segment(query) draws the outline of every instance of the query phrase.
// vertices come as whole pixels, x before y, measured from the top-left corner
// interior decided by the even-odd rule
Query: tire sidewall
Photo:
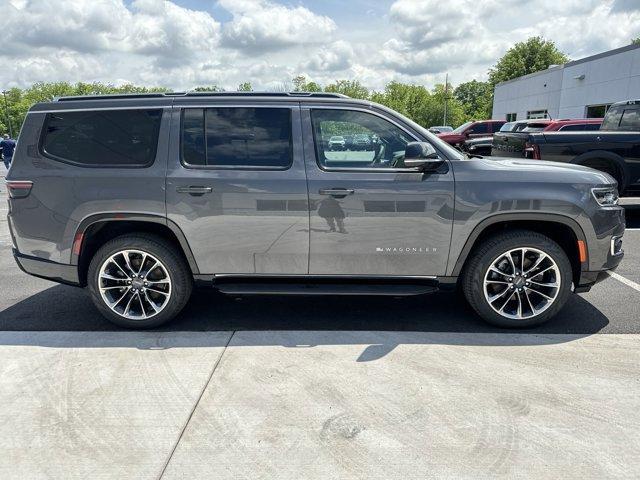
[[[571,264],[564,250],[554,241],[542,235],[532,233],[527,235],[530,239],[526,239],[524,235],[520,238],[514,237],[501,240],[497,237],[488,242],[487,248],[479,250],[480,258],[476,258],[467,272],[464,285],[465,295],[471,305],[484,320],[496,326],[510,328],[526,328],[543,324],[555,316],[563,307],[571,292],[572,278],[572,269]],[[510,250],[519,248],[533,248],[541,251],[551,257],[559,269],[561,283],[559,292],[553,304],[543,312],[533,317],[521,320],[504,317],[496,312],[489,304],[485,297],[484,290],[484,279],[488,269],[499,256]]]
[[[151,328],[158,326],[170,320],[183,308],[191,293],[191,281],[186,271],[184,263],[168,244],[160,239],[152,237],[134,236],[124,236],[115,238],[104,245],[96,252],[90,263],[87,276],[87,287],[92,300],[102,315],[112,322],[122,327],[138,329]],[[171,293],[167,304],[161,312],[148,319],[142,320],[127,319],[114,312],[106,305],[98,288],[99,280],[99,273],[102,266],[107,259],[118,252],[126,249],[137,250],[150,254],[157,258],[164,266],[171,282]]]

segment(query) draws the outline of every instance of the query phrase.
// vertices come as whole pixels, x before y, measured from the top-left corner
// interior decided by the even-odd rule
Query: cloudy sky
[[[324,85],[336,79],[358,79],[369,88],[380,89],[391,79],[430,86],[443,80],[447,71],[453,84],[473,79],[485,79],[487,69],[514,43],[538,34],[554,41],[572,60],[628,44],[632,38],[640,36],[640,0],[209,0],[0,0],[1,48],[0,88],[27,86],[37,81],[96,81],[164,86],[176,89],[188,89],[198,85],[217,85],[234,90],[240,82],[249,81],[259,90],[279,88],[298,73]]]

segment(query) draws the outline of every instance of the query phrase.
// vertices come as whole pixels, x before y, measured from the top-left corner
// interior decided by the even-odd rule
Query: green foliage
[[[66,82],[55,82],[49,83],[39,82],[26,89],[13,88],[5,92],[6,96],[6,106],[3,98],[0,99],[1,120],[0,125],[0,134],[9,133],[9,123],[14,137],[17,137],[27,112],[34,103],[50,101],[54,98],[62,96],[85,95],[135,93],[166,92],[170,90],[162,87],[146,87],[129,84],[117,86],[95,82],[90,84],[81,82],[74,84]],[[7,109],[9,116],[7,120]]]
[[[638,45],[640,45],[640,37],[636,37],[638,38],[635,38],[631,40],[631,44]]]
[[[306,77],[302,75],[299,75],[292,79],[293,89],[294,92],[322,92],[322,87],[314,81],[307,82]]]
[[[453,98],[461,104],[467,116],[475,120],[490,119],[492,110],[493,90],[492,85],[488,82],[482,82],[475,80],[459,84],[453,92]]]
[[[545,40],[541,37],[531,37],[527,41],[516,43],[489,71],[489,81],[492,85],[525,75],[546,69],[551,65],[563,64],[569,61],[569,58],[563,53],[557,49],[554,42]]]
[[[239,84],[237,88],[237,91],[240,92],[249,92],[253,91],[253,88],[251,83],[249,82],[244,82],[240,84]]]
[[[356,99],[369,99],[369,90],[365,87],[357,80],[339,80],[334,83],[326,86],[324,90],[325,92],[340,93]]]
[[[198,92],[225,92],[224,88],[220,87],[216,85],[211,85],[213,86],[202,86],[196,87],[191,91]]]

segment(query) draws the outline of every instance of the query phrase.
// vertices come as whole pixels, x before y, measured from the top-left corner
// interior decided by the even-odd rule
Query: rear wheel
[[[555,242],[549,238],[536,232],[522,231],[514,231],[497,235],[485,241],[474,253],[463,274],[463,291],[470,304],[481,317],[488,322],[501,327],[530,327],[544,323],[557,314],[566,301],[571,290],[572,274],[571,264],[564,250]]]
[[[171,244],[160,237],[144,234],[133,234],[118,237],[108,242],[97,251],[90,264],[88,272],[88,286],[92,300],[102,314],[113,323],[130,328],[149,328],[158,326],[172,319],[184,307],[191,293],[192,281],[188,268],[182,258]]]

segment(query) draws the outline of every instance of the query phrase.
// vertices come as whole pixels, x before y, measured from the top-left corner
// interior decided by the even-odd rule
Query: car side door
[[[166,185],[167,218],[182,230],[192,251],[201,274],[280,275],[306,274],[308,270],[309,228],[306,178],[302,150],[298,102],[245,102],[222,101],[213,103],[187,97],[175,101],[172,119],[172,141],[170,146]]]
[[[425,140],[394,117],[377,110],[348,106],[306,105],[301,106],[310,206],[310,244],[309,273],[313,275],[414,276],[436,276],[445,274],[452,227],[454,206],[454,174],[446,160],[438,171],[424,173],[403,166],[404,151],[408,142]],[[349,135],[354,134],[365,135],[369,138],[368,147],[349,150],[330,150],[327,140],[332,134]]]

